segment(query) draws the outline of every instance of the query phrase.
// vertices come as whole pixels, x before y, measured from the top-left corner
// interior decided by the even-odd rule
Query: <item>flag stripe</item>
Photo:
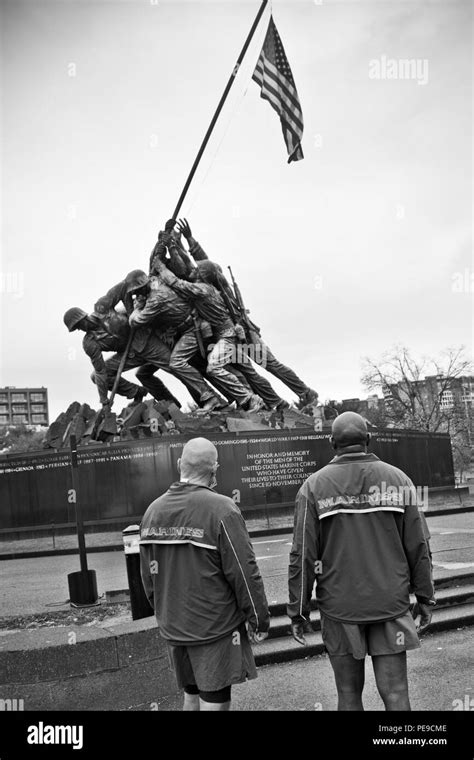
[[[280,89],[279,81],[276,82],[278,89],[275,89],[272,82],[269,82],[265,75],[269,72],[265,69],[264,75],[259,82],[262,87],[267,87],[269,91],[273,92],[277,100],[281,100],[282,104],[286,105],[286,112],[291,113],[294,121],[300,124],[300,128],[303,129],[303,122],[298,118],[299,114],[293,110],[293,101],[287,102],[287,99]]]
[[[282,89],[285,95],[291,102],[294,109],[299,110],[300,108],[298,99],[296,96],[295,98],[296,90],[288,81],[281,77],[277,69],[265,56],[264,59],[265,75],[274,80],[278,86]]]
[[[273,106],[281,118],[285,118],[293,127],[298,135],[299,139],[302,136],[303,126],[302,122],[297,122],[294,118],[294,112],[288,110],[282,102],[277,91],[267,83],[266,81],[261,90],[261,94],[262,98],[264,92],[267,97],[266,98]]]
[[[272,88],[286,105],[291,112],[296,116],[297,111],[295,109],[295,98],[287,94],[288,91],[282,86],[281,80],[275,77],[269,72],[267,67],[259,80],[254,76],[255,81],[258,81],[261,86],[267,85]],[[303,126],[302,121],[300,126]]]
[[[267,100],[279,116],[283,135],[289,157],[287,162],[296,161],[302,159],[301,139],[303,134],[303,116],[298,96],[289,64],[280,38],[272,17],[271,16],[264,43],[253,74],[252,79],[259,85],[261,98]]]

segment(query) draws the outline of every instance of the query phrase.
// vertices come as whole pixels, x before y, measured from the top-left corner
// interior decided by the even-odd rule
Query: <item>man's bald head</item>
[[[370,437],[368,433],[367,424],[364,418],[355,412],[348,411],[341,414],[334,419],[332,426],[331,438],[334,448],[341,448],[354,445],[361,445],[365,446],[368,444]]]
[[[179,468],[181,479],[194,482],[199,481],[203,481],[206,485],[217,468],[217,464],[218,456],[216,447],[207,439],[200,437],[189,440],[184,446],[181,457],[179,461]]]

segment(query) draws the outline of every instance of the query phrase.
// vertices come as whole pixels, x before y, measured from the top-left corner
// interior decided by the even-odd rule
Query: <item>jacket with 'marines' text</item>
[[[411,588],[420,602],[426,602],[434,596],[428,545],[425,538],[416,490],[411,480],[399,469],[382,461],[375,454],[352,453],[337,456],[327,465],[307,479],[297,494],[292,547],[290,553],[288,614],[293,619],[308,617],[313,587],[316,580],[316,597],[320,611],[329,618],[348,623],[366,623],[394,619],[406,613],[410,604],[409,593]]]
[[[231,499],[203,486],[177,481],[148,507],[141,524],[140,535],[141,570],[143,585],[148,598],[154,608],[161,635],[170,642],[179,645],[195,645],[216,640],[237,629],[242,622],[247,621],[252,629],[262,632],[268,631],[270,620],[268,606],[261,577],[245,523],[240,510]]]

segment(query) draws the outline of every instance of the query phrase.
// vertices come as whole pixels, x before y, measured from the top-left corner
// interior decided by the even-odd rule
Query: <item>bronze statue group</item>
[[[78,307],[68,308],[63,319],[69,331],[84,331],[83,348],[93,364],[92,380],[97,387],[101,404],[106,411],[112,402],[108,392],[116,385],[116,392],[135,403],[141,401],[149,393],[154,399],[168,401],[181,405],[157,375],[160,369],[173,375],[181,381],[198,407],[205,412],[228,409],[231,405],[248,412],[265,409],[281,411],[290,405],[255,368],[259,365],[279,379],[296,395],[298,408],[317,403],[318,394],[301,380],[293,370],[279,362],[261,337],[259,327],[250,319],[235,281],[231,287],[218,264],[212,262],[193,236],[187,220],[170,219],[161,232],[150,256],[149,273],[135,268],[95,302],[93,313],[89,313]],[[136,368],[137,384],[122,378],[121,372]],[[104,358],[103,352],[115,352],[110,358]],[[187,240],[188,252],[181,238]]]

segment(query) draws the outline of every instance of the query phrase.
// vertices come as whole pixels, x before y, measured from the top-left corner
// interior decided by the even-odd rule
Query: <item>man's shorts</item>
[[[401,617],[383,622],[360,624],[352,624],[335,621],[321,614],[321,629],[323,641],[329,655],[337,656],[342,655],[351,655],[356,659],[362,659],[367,655],[374,656],[394,654],[421,647],[413,618],[409,611]]]
[[[227,686],[257,678],[257,673],[253,654],[244,623],[233,632],[213,642],[189,646],[168,644],[168,650],[171,667],[174,671],[179,689],[192,685],[196,685],[200,691],[206,692],[217,691]]]

